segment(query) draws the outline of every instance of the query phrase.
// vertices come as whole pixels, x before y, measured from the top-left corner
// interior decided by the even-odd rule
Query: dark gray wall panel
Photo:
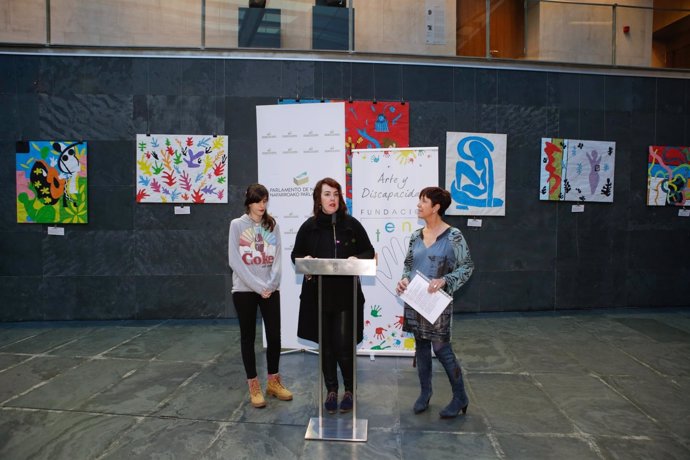
[[[554,270],[555,266],[556,240],[555,232],[549,232],[527,229],[511,229],[509,230],[482,230],[482,250],[481,259],[476,260],[476,265],[483,270],[498,271]]]
[[[475,100],[477,104],[494,105],[498,103],[498,94],[497,79],[498,71],[491,69],[475,69],[475,91],[476,93]]]
[[[147,111],[151,120],[148,126],[148,132],[152,134],[158,133],[163,134],[189,133],[193,134],[202,133],[220,134],[223,124],[222,118],[224,114],[216,111],[217,106],[216,101],[223,98],[211,96],[156,95],[147,97]]]
[[[690,270],[683,268],[673,270],[672,269],[650,269],[628,270],[626,280],[627,299],[626,306],[637,307],[661,307],[688,306],[687,300],[690,295],[690,285],[687,281],[690,276]]]
[[[227,231],[217,230],[171,230],[162,228],[157,230],[135,232],[135,273],[139,275],[201,275],[221,273],[225,270],[227,259]]]
[[[282,82],[283,70],[283,62],[277,61],[234,60],[228,60],[225,65],[225,95],[237,97],[272,97],[274,100],[280,97],[290,97],[287,95],[283,94]]]
[[[412,101],[426,101],[449,102],[453,102],[453,68],[447,67],[416,66],[418,67],[407,67],[403,76],[403,85],[405,93],[405,99]]]
[[[121,139],[131,136],[133,132],[132,122],[133,104],[132,96],[122,95],[102,95],[79,94],[67,96],[40,95],[39,119],[41,135],[49,139],[85,140],[90,139]]]
[[[52,276],[44,278],[40,291],[45,320],[69,320],[74,319],[85,320],[126,319],[134,317],[136,302],[134,284],[134,277],[128,276]]]
[[[556,309],[610,308],[627,306],[627,297],[626,272],[624,268],[596,267],[592,267],[585,269],[566,269],[557,271],[557,284]]]
[[[469,104],[474,105],[477,103],[476,98],[476,70],[472,68],[465,68],[462,67],[453,69],[453,85],[454,97],[453,101],[460,104]]]
[[[133,232],[129,231],[97,230],[80,230],[78,226],[68,226],[65,230],[65,236],[47,236],[42,239],[43,262],[43,272],[45,276],[123,276],[134,273],[134,264],[133,249],[135,241]]]
[[[515,311],[550,310],[554,308],[555,286],[553,269],[543,271],[482,271],[481,281],[481,293],[482,311],[503,311],[510,310]]]
[[[445,160],[446,132],[450,130],[453,114],[453,104],[441,102],[416,102],[410,106],[410,133],[411,145],[417,147],[439,146],[439,163],[445,166]],[[440,174],[440,180],[443,182],[445,174]]]
[[[656,128],[655,145],[683,145],[686,138],[685,128],[686,126],[686,122],[685,117],[676,113],[662,112],[658,112],[655,120]]]
[[[210,318],[221,317],[226,313],[225,298],[229,293],[225,288],[224,275],[211,276],[205,275],[185,275],[181,276],[136,276],[137,319],[169,318]]]
[[[453,117],[450,125],[450,129],[455,132],[476,132],[476,119],[477,105],[470,102],[459,102],[454,104],[453,103],[454,110]]]
[[[88,144],[88,180],[89,186],[125,186],[130,187],[133,193],[136,178],[133,172],[135,169],[135,155],[131,154],[136,150],[136,140],[133,135],[130,140],[87,140]]]
[[[45,236],[36,232],[7,231],[3,231],[0,240],[0,255],[0,276],[27,276],[31,277],[43,275],[44,262],[42,258],[42,243]],[[24,225],[31,226],[29,223]]]
[[[526,73],[523,71],[516,71],[508,70],[499,73],[497,82],[498,94],[498,103],[503,104],[526,106],[534,106],[541,107],[546,105],[548,99],[547,80],[548,74],[544,72],[538,72]]]
[[[135,191],[133,187],[125,186],[89,186],[89,194],[88,198],[89,202],[88,217],[89,223],[87,227],[90,230],[100,230],[104,231],[111,230],[134,230],[134,224]],[[91,171],[89,177],[91,179]]]
[[[279,98],[410,100],[410,145],[439,147],[439,181],[445,186],[445,146],[447,130],[508,134],[506,217],[484,217],[480,229],[468,228],[466,217],[447,217],[448,222],[463,229],[477,268],[469,283],[456,294],[455,310],[465,312],[615,307],[659,307],[688,305],[688,219],[679,218],[677,209],[646,206],[647,147],[652,144],[683,145],[690,143],[690,80],[444,66],[278,60],[1,55],[0,60],[0,290],[0,320],[118,319],[235,317],[227,255],[227,233],[230,220],[242,213],[245,187],[257,178],[256,141],[256,106],[275,104]],[[135,134],[152,133],[228,134],[229,204],[191,206],[191,215],[175,216],[172,206],[136,203]],[[89,225],[65,225],[65,237],[46,236],[46,225],[17,225],[14,192],[15,143],[19,140],[80,138],[89,142]],[[576,138],[617,142],[615,202],[586,204],[584,213],[572,213],[572,203],[541,202],[538,193],[541,137]],[[283,232],[297,229],[282,221]]]
[[[547,105],[557,107],[562,110],[566,109],[575,110],[579,110],[580,106],[580,75],[573,73],[565,73],[551,72],[547,74],[546,88],[547,94]]]
[[[312,61],[295,61],[283,63],[281,67],[282,76],[281,91],[281,97],[288,98],[316,98],[315,87],[315,70],[316,64]]]
[[[359,64],[349,63],[346,68],[345,72],[344,87],[344,95],[343,99],[373,99],[374,95],[374,64]],[[404,84],[405,77],[403,73],[403,87],[407,89]],[[405,97],[408,98],[406,90]]]
[[[3,307],[0,310],[0,321],[19,321],[40,320],[44,319],[45,310],[40,290],[43,279],[42,275],[34,276],[30,276],[19,274],[15,276],[7,276],[3,274],[0,277],[0,303]]]
[[[347,99],[345,88],[345,84],[346,74],[349,79],[349,73],[350,65],[345,63],[333,62],[321,62],[315,70],[315,97],[329,99],[334,98],[343,99]],[[316,70],[320,67],[320,72]]]
[[[403,83],[401,78],[403,70],[403,65],[374,65],[373,69],[375,86],[374,87],[374,96],[376,100],[387,101],[399,101],[402,96]]]

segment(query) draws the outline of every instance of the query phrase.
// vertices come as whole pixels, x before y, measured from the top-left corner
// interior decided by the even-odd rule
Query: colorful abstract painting
[[[687,206],[690,202],[690,146],[649,146],[648,158],[647,205],[652,206]]]
[[[504,216],[506,203],[506,152],[507,134],[479,133],[447,132],[446,151],[446,187],[451,195],[452,203],[445,213],[451,215],[484,216]]]
[[[227,203],[228,154],[227,149],[228,136],[153,134],[137,134],[136,170],[137,184],[136,202],[143,203]]]
[[[88,222],[87,193],[87,143],[83,141],[24,141],[16,143],[16,175],[17,223],[41,223],[46,224],[65,223],[84,224]]]
[[[547,201],[608,202],[613,202],[614,188],[615,142],[581,140],[552,138],[542,138],[541,151],[540,200]]]
[[[346,101],[345,106],[346,176],[346,203],[350,212],[352,208],[352,149],[377,149],[409,147],[409,104],[401,102]]]

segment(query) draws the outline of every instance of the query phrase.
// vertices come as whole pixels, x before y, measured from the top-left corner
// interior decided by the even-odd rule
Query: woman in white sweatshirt
[[[283,386],[279,373],[279,363],[281,347],[280,300],[279,288],[281,273],[281,242],[279,228],[274,218],[267,213],[269,194],[266,188],[260,184],[252,184],[247,189],[244,202],[246,213],[240,217],[232,220],[229,230],[229,243],[228,248],[229,264],[232,269],[232,296],[239,320],[241,340],[241,354],[247,377],[251,403],[254,407],[263,408],[266,404],[257,375],[254,345],[255,340],[257,307],[260,309],[266,332],[267,349],[266,353],[268,373],[266,395],[287,401],[292,400],[292,393]]]

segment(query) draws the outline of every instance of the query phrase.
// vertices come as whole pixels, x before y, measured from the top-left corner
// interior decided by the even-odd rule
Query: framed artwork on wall
[[[136,202],[141,203],[173,203],[177,204],[190,203],[227,203],[228,171],[227,136],[160,134],[137,134],[136,179],[137,187]]]
[[[540,200],[545,201],[609,202],[613,202],[614,190],[615,142],[552,138],[542,138],[541,146],[540,181]]]
[[[87,143],[83,141],[65,141],[43,140],[16,142],[16,198],[18,223],[61,224],[71,223],[76,224],[86,224],[88,220],[87,159]]]
[[[690,202],[690,146],[650,146],[648,154],[647,206],[687,206]]]
[[[447,132],[446,155],[446,187],[451,194],[452,202],[445,214],[451,215],[484,216],[504,216],[506,203],[506,156],[507,134]]]

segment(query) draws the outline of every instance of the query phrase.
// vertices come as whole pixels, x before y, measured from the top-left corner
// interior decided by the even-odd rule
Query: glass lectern
[[[353,354],[353,407],[351,420],[335,416],[323,418],[323,390],[324,386],[322,368],[322,355],[319,351],[319,398],[318,402],[319,410],[319,415],[310,419],[304,439],[319,440],[332,440],[362,442],[367,442],[368,420],[357,418],[357,334],[357,288],[358,276],[376,276],[376,259],[325,259],[297,258],[295,262],[295,272],[301,274],[318,276],[318,332],[319,344],[323,343],[322,330],[322,276],[342,275],[353,276],[353,335],[354,339]]]

